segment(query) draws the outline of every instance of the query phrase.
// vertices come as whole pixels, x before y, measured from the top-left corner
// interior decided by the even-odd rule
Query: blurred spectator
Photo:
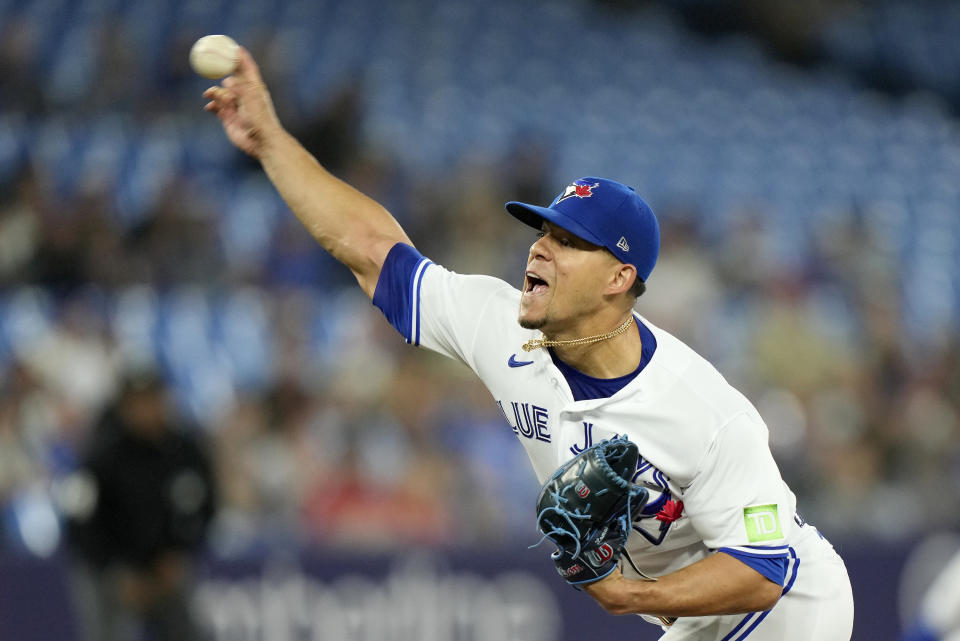
[[[4,193],[0,194],[0,284],[6,286],[24,277],[24,270],[33,257],[41,231],[41,211],[43,203],[40,193],[41,189],[33,173],[24,168]]]
[[[169,287],[177,284],[216,285],[224,276],[224,263],[219,250],[220,246],[210,212],[202,207],[189,180],[180,177],[165,185],[148,217],[132,229],[128,239],[128,262],[138,267],[139,275],[145,280],[160,287]]]
[[[712,329],[709,320],[719,304],[721,289],[715,266],[710,262],[710,256],[699,249],[704,244],[697,234],[696,221],[693,213],[674,210],[667,213],[661,226],[661,256],[658,260],[656,284],[645,293],[642,305],[643,313],[660,326],[671,327],[671,332],[684,341],[700,344],[706,343]],[[691,314],[689,310],[701,310],[696,314]]]
[[[191,641],[202,637],[190,608],[193,558],[203,543],[214,508],[214,482],[207,456],[197,439],[171,415],[165,386],[152,374],[136,374],[128,377],[118,398],[95,427],[81,466],[64,484],[61,494],[69,525],[68,534],[76,609],[84,641],[132,641],[144,638],[157,641]]]
[[[363,112],[363,95],[362,88],[358,83],[354,82],[342,86],[334,92],[328,103],[315,117],[304,124],[295,133],[296,137],[303,142],[304,147],[313,154],[322,165],[335,175],[342,176],[344,171],[358,159],[360,135]]]
[[[0,32],[0,101],[6,109],[16,109],[28,113],[41,113],[45,107],[41,83],[36,82],[36,75],[40,53],[37,38],[37,26],[29,20],[20,19],[4,20]]]
[[[72,426],[78,430],[87,426],[83,423],[91,413],[96,413],[115,392],[116,379],[121,365],[115,344],[107,329],[104,317],[98,307],[102,300],[94,290],[61,300],[57,320],[44,330],[38,329],[34,337],[20,341],[14,348],[22,364],[56,396],[61,413],[59,423]]]
[[[40,556],[50,555],[59,541],[56,534],[51,538],[30,530],[21,517],[19,501],[29,496],[34,490],[44,487],[46,478],[56,466],[56,450],[69,451],[55,432],[56,399],[23,367],[15,366],[8,374],[0,391],[0,507],[0,548],[23,549]]]

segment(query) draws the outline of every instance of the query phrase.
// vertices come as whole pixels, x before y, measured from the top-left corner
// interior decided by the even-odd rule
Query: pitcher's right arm
[[[413,245],[407,235],[390,213],[377,202],[330,174],[282,126],[277,117],[268,91],[252,56],[241,46],[239,64],[236,72],[202,94],[211,101],[204,108],[218,116],[230,141],[238,148],[259,160],[270,180],[290,208],[321,246],[352,271],[364,292],[372,299],[384,260],[392,247],[399,242]]]

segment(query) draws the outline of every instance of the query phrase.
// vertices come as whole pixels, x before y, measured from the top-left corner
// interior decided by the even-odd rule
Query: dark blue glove
[[[581,545],[579,555],[575,556],[576,548],[559,547],[551,556],[558,572],[562,578],[575,587],[596,582],[610,574],[618,565],[629,531],[629,524],[624,530],[624,520],[619,520],[601,528],[592,540]]]
[[[585,450],[559,468],[542,487],[537,504],[537,526],[543,537],[540,542],[549,539],[559,547],[551,556],[561,576],[573,585],[586,584],[599,580],[611,573],[618,563],[634,517],[643,509],[649,497],[647,490],[631,482],[640,456],[636,445],[625,437],[603,441]]]

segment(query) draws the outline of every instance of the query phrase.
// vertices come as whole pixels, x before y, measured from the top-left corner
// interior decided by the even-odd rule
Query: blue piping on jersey
[[[383,263],[372,299],[372,304],[381,311],[391,326],[395,328],[402,338],[409,343],[418,342],[418,333],[414,325],[419,322],[419,312],[420,302],[417,295],[417,283],[421,273],[430,262],[413,247],[404,243],[396,243],[390,250]]]
[[[423,276],[427,267],[433,263],[428,259],[423,259],[417,267],[411,279],[411,334],[407,342],[411,343],[415,346],[419,346],[420,342],[420,295]]]
[[[724,637],[721,641],[731,641],[734,635],[738,634],[741,629],[753,618],[757,616],[758,612],[752,612],[745,616],[741,621],[729,634]],[[747,632],[748,633],[753,629],[753,625]],[[763,613],[765,616],[768,611]]]
[[[735,641],[741,641],[747,637],[766,617],[772,610],[767,610],[763,612],[757,617],[743,633],[741,636],[736,637]]]
[[[769,610],[763,611],[740,635],[735,637],[749,621],[759,613],[756,612],[750,613],[728,634],[720,641],[741,641],[747,637],[765,618],[773,609]],[[791,558],[794,562],[791,576],[782,593],[781,598],[787,594],[794,584],[798,574],[799,560],[794,549],[789,547],[789,553]]]
[[[744,545],[742,546],[734,546],[740,548],[748,548],[764,550],[787,550],[791,549],[789,545],[775,546]]]
[[[793,586],[798,575],[798,570],[800,562],[795,551],[792,547],[789,547],[790,556],[794,562],[791,576],[781,595],[781,598],[787,594]]]
[[[736,555],[754,558],[784,558],[788,557],[788,546],[771,547],[755,546],[727,546],[719,549],[724,550],[729,550],[736,553]]]

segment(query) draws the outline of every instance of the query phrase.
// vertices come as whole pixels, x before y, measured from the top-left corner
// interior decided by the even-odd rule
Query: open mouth
[[[525,293],[539,294],[547,291],[549,287],[548,283],[533,272],[527,272],[526,274],[524,292]]]

